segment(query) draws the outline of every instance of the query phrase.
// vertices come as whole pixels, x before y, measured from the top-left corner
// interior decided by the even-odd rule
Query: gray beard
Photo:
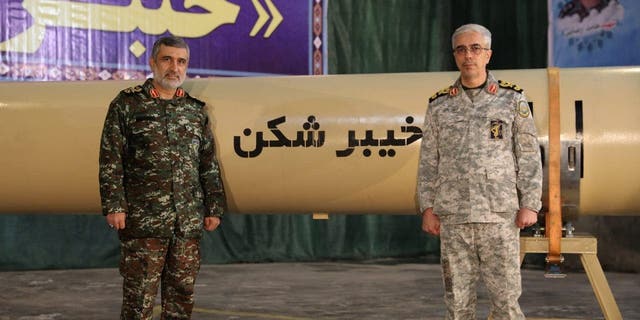
[[[167,88],[176,89],[180,87],[182,85],[183,81],[182,79],[178,80],[168,80],[164,78],[160,78],[158,81],[163,87]]]
[[[153,76],[154,78],[162,87],[170,89],[176,89],[180,87],[183,83],[185,79],[180,79],[175,81],[173,80],[169,80],[153,72]]]

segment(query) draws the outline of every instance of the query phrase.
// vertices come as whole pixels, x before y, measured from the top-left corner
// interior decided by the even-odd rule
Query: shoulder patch
[[[143,90],[141,86],[139,84],[138,86],[132,87],[130,87],[126,89],[122,90],[123,93],[130,94],[141,92]]]
[[[529,104],[524,100],[520,100],[518,103],[517,107],[517,111],[521,118],[526,118],[530,115],[530,111]]]
[[[451,87],[447,87],[437,92],[432,96],[429,99],[430,104],[432,102],[438,98],[447,95],[449,95],[449,93],[451,89]]]
[[[499,80],[498,79],[498,83],[501,88],[504,88],[513,90],[519,93],[523,93],[523,89],[516,85],[505,81]]]

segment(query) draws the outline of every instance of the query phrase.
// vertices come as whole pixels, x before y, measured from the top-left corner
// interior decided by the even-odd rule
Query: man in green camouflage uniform
[[[459,27],[452,36],[453,52],[461,76],[453,85],[440,91],[430,98],[424,124],[418,175],[417,196],[423,221],[422,230],[441,237],[441,256],[447,313],[447,319],[476,319],[476,283],[481,276],[490,294],[490,319],[525,319],[518,302],[521,292],[521,283],[519,259],[519,229],[534,224],[537,220],[537,212],[541,207],[542,174],[540,154],[535,125],[525,96],[519,87],[496,80],[486,68],[491,56],[491,32],[479,25],[472,24]]]
[[[162,319],[190,319],[193,306],[194,282],[200,266],[200,241],[203,229],[210,231],[217,227],[226,207],[225,195],[218,163],[215,156],[215,146],[205,103],[191,97],[180,87],[185,79],[189,58],[189,48],[181,38],[166,37],[158,40],[154,45],[150,62],[154,77],[141,85],[123,90],[111,103],[105,121],[101,141],[99,178],[103,212],[109,225],[118,231],[121,242],[120,272],[123,277],[123,302],[120,319],[151,319],[153,307],[159,283],[161,283]]]

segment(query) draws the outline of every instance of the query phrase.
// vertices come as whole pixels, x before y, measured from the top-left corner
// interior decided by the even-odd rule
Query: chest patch
[[[489,136],[491,140],[496,140],[503,139],[503,132],[504,122],[501,120],[491,120],[490,127],[490,134]]]
[[[200,145],[200,140],[198,138],[194,137],[191,142],[191,148],[194,154],[198,154],[198,152]]]

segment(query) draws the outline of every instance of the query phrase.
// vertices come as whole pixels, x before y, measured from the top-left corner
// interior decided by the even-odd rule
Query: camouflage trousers
[[[489,319],[497,320],[502,319],[525,319],[518,302],[521,292],[521,288],[519,230],[513,221],[506,223],[487,223],[445,224],[441,225],[441,261],[445,291],[445,303],[447,310],[446,319],[454,320],[465,319],[476,319],[476,305],[477,301],[476,286],[481,276],[487,289],[491,301]]]
[[[183,239],[175,237],[173,238],[146,238],[121,240],[121,249],[120,272],[123,277],[123,301],[120,319],[124,320],[143,319],[152,319],[153,313],[153,308],[159,286],[161,282],[161,292],[162,312],[161,319],[165,320],[174,319],[190,319],[194,303],[194,289],[195,279],[200,267],[200,239]]]

